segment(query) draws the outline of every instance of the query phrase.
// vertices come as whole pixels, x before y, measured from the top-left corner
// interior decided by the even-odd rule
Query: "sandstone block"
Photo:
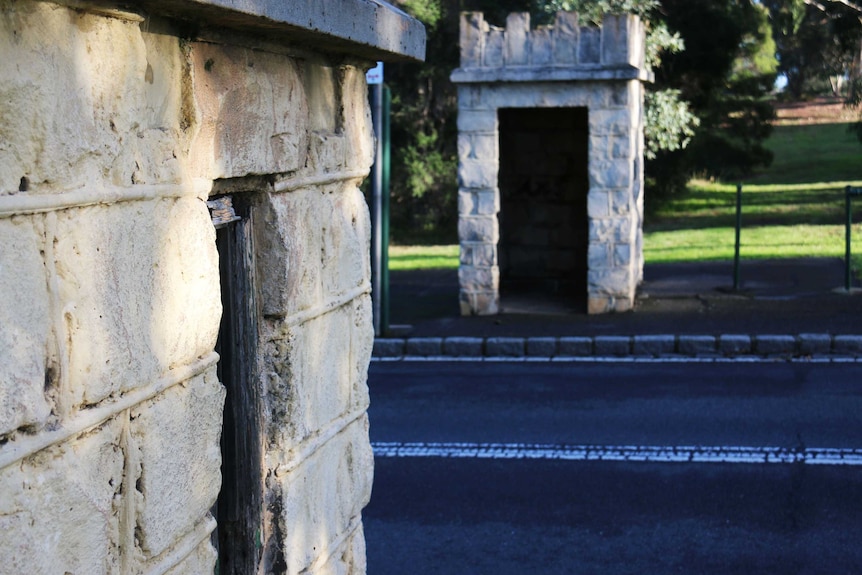
[[[351,314],[349,355],[351,368],[350,381],[352,387],[350,401],[350,410],[355,411],[367,408],[370,403],[369,391],[367,383],[368,369],[374,346],[374,330],[372,316],[372,302],[370,294],[363,294],[344,307]]]
[[[628,160],[622,159],[617,160],[601,161],[592,162],[590,166],[590,180],[592,188],[627,188],[631,185],[632,179],[632,165]]]
[[[550,65],[553,59],[553,49],[551,37],[551,32],[550,28],[538,28],[532,32],[531,53],[531,64],[534,66],[546,66]]]
[[[591,296],[596,295],[625,296],[633,287],[633,280],[631,271],[626,268],[609,268],[607,269],[592,269],[588,270],[588,291]]]
[[[443,337],[413,337],[406,340],[406,355],[411,356],[440,356],[442,352]]]
[[[483,339],[474,337],[446,337],[443,343],[443,351],[444,355],[456,357],[478,357],[483,355]]]
[[[580,64],[596,64],[600,62],[601,54],[601,34],[600,29],[592,27],[584,27],[580,29],[579,46],[579,56],[578,60]]]
[[[613,216],[630,216],[634,210],[635,207],[633,198],[629,189],[623,190],[615,190],[610,192],[611,206],[611,212]]]
[[[632,261],[632,246],[629,244],[616,244],[614,247],[614,266],[619,267],[626,267],[631,265]]]
[[[474,292],[489,291],[497,290],[499,286],[499,269],[495,266],[486,268],[462,266],[458,269],[459,281],[462,290]]]
[[[373,355],[376,357],[399,357],[405,354],[405,340],[402,338],[377,338],[374,340]]]
[[[599,219],[594,219],[589,222],[589,237],[591,242],[629,243],[634,239],[634,228],[632,220],[628,217],[615,217],[617,218]]]
[[[110,420],[104,424],[63,443],[49,447],[20,462],[0,470],[0,527],[4,535],[0,540],[0,552],[3,558],[2,573],[120,573],[115,554],[120,541],[119,514],[123,499],[123,475],[124,459],[121,445],[122,421]]]
[[[276,480],[280,484],[281,498],[280,520],[286,573],[301,573],[317,560],[333,551],[335,542],[345,534],[353,519],[358,516],[370,498],[373,472],[373,455],[368,437],[368,420],[364,415],[326,443],[295,469]]]
[[[588,269],[599,269],[611,267],[613,259],[611,255],[612,244],[604,243],[598,243],[590,242],[588,248]]]
[[[680,335],[678,339],[678,350],[680,354],[694,356],[716,353],[716,340],[715,336],[701,335]]]
[[[155,398],[132,409],[131,432],[140,463],[140,477],[136,494],[141,499],[137,514],[137,524],[139,528],[138,543],[147,557],[154,557],[165,550],[206,516],[215,501],[221,486],[221,454],[219,440],[222,428],[225,391],[216,376],[216,370],[214,366],[207,372],[179,385],[173,386]]]
[[[632,346],[633,354],[638,355],[654,356],[656,357],[674,353],[676,344],[676,338],[672,335],[637,335],[633,337]]]
[[[460,260],[461,264],[468,267],[487,268],[497,267],[497,248],[495,244],[477,243],[463,243],[460,249]]]
[[[510,66],[527,65],[529,60],[530,45],[529,41],[530,33],[530,17],[529,13],[511,13],[507,16],[506,27],[504,54],[505,65]]]
[[[471,67],[480,65],[485,39],[485,33],[487,25],[484,21],[484,15],[480,12],[462,13],[460,24],[460,62],[462,67]]]
[[[307,95],[295,61],[287,56],[244,48],[210,43],[196,42],[191,45],[191,61],[198,128],[192,147],[193,172],[196,176],[214,179],[294,171],[304,167],[308,150],[309,114]]]
[[[460,132],[477,132],[496,133],[498,124],[497,112],[495,109],[489,110],[464,108],[463,102],[459,99],[460,108],[458,114],[457,124]],[[459,88],[459,92],[465,88]]]
[[[527,355],[533,357],[552,357],[557,354],[558,342],[557,338],[553,337],[528,337],[526,343]]]
[[[504,46],[505,38],[503,29],[491,28],[486,36],[485,40],[483,66],[493,68],[502,67],[504,64]]]
[[[631,338],[626,336],[596,336],[594,339],[594,353],[598,356],[624,356],[631,353]]]
[[[354,363],[350,359],[354,319],[350,306],[344,306],[298,325],[289,327],[285,336],[274,340],[268,345],[265,369],[269,376],[267,402],[267,433],[272,440],[285,447],[295,445],[351,409],[353,390]]]
[[[604,295],[597,293],[588,293],[588,314],[599,314],[614,311],[614,298],[610,296]]]
[[[611,214],[609,196],[605,190],[598,189],[593,189],[588,193],[587,204],[587,212],[590,218],[598,218],[596,219],[608,218]]]
[[[284,317],[322,305],[332,297],[362,285],[370,275],[370,216],[363,196],[354,186],[346,184],[332,184],[328,193],[317,189],[309,189],[271,196],[262,210],[262,225],[256,228],[256,246],[260,255],[257,259],[257,274],[260,279],[264,315]]]
[[[485,354],[492,357],[522,357],[525,353],[525,339],[522,337],[488,337],[485,343]]]
[[[4,297],[0,299],[0,346],[4,358],[0,363],[0,436],[23,426],[41,427],[50,415],[52,407],[46,395],[46,386],[54,390],[57,386],[59,374],[56,358],[50,359],[49,344],[51,329],[50,304],[43,252],[44,248],[42,217],[15,217],[0,220],[0,274],[6,283]]]
[[[497,244],[499,237],[499,223],[497,218],[493,216],[480,216],[470,217],[460,216],[458,223],[459,238],[463,242],[476,242],[480,243]]]
[[[796,341],[795,337],[788,335],[756,335],[754,338],[754,349],[756,353],[763,355],[792,355],[795,351],[796,345]]]
[[[30,2],[4,6],[6,16],[0,24],[0,37],[4,56],[0,65],[2,109],[0,113],[0,126],[5,148],[16,152],[0,154],[0,192],[17,192],[22,176],[30,181],[30,190],[45,193],[79,188],[99,182],[115,185],[179,182],[185,150],[181,104],[183,61],[177,37],[143,34],[139,23],[89,14],[48,3]]]
[[[341,95],[340,99],[342,112],[341,128],[346,140],[346,165],[349,170],[368,170],[373,163],[375,150],[372,135],[373,131],[366,79],[365,70],[354,66],[342,65],[339,69],[341,81]]]
[[[165,575],[209,575],[215,572],[218,555],[209,540],[200,543],[191,554],[186,557],[178,564],[165,573]]]
[[[558,65],[574,64],[577,60],[580,29],[578,23],[578,14],[575,12],[557,11],[555,19],[553,37],[554,47],[554,63]]]
[[[498,165],[496,161],[480,160],[472,160],[464,158],[460,158],[458,172],[459,188],[493,188],[497,185]]]
[[[812,355],[827,354],[831,352],[832,342],[832,337],[828,334],[818,334],[804,333],[798,335],[798,346],[800,355]]]
[[[569,356],[587,356],[593,354],[593,338],[587,337],[559,337],[559,355],[564,357]]]
[[[205,204],[196,198],[115,204],[109,208],[96,206],[60,212],[57,218],[55,253],[59,288],[68,340],[70,390],[74,404],[92,404],[117,391],[131,389],[151,381],[169,369],[190,362],[214,349],[221,313],[217,254],[215,247],[215,233]]]
[[[593,136],[607,136],[628,137],[633,128],[631,115],[629,111],[625,109],[620,110],[616,109],[604,110],[598,109],[594,111],[591,110],[589,119],[590,127],[590,134]]]
[[[751,337],[747,335],[724,334],[719,336],[718,345],[718,351],[726,355],[731,355],[748,354],[752,352],[752,344]]]

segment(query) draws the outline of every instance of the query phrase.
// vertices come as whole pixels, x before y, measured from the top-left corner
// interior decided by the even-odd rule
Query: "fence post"
[[[736,204],[736,217],[735,240],[734,268],[733,275],[733,290],[738,291],[740,283],[740,245],[741,233],[742,185],[737,183]]]

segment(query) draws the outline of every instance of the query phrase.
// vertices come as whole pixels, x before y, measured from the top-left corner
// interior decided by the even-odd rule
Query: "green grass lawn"
[[[844,123],[776,127],[767,144],[775,155],[773,165],[743,182],[743,209],[740,257],[744,259],[807,257],[844,257],[844,189],[846,185],[862,186],[862,146]],[[644,235],[644,255],[647,263],[728,260],[733,259],[736,191],[736,184],[693,180],[689,185],[688,193],[648,215]],[[390,270],[456,268],[458,264],[458,245],[443,246],[391,246],[390,251]],[[855,270],[862,270],[862,208],[862,197],[854,200],[853,261]]]

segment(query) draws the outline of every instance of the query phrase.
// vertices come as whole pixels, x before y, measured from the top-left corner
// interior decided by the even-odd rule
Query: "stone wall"
[[[644,65],[644,28],[635,16],[606,17],[601,28],[579,26],[577,14],[560,12],[553,26],[531,30],[528,14],[510,14],[505,29],[490,26],[479,13],[464,13],[461,22],[461,67],[451,74],[459,93],[459,234],[462,253],[459,272],[461,314],[492,314],[500,312],[499,283],[499,126],[498,111],[503,108],[587,108],[589,133],[587,213],[589,220],[587,259],[587,305],[589,314],[632,309],[637,284],[642,280],[643,153],[643,83],[651,77]]]
[[[256,247],[253,255],[259,311],[255,369],[249,381],[261,398],[261,522],[255,562],[260,573],[365,573],[361,513],[370,496],[373,462],[368,436],[366,371],[373,340],[370,313],[368,212],[358,186],[372,163],[372,141],[364,71],[372,62],[337,53],[263,40],[216,27],[189,36],[182,22],[120,10],[105,4],[0,0],[0,238],[5,246],[0,252],[0,470],[0,573],[213,573],[217,554],[210,540],[217,523],[210,512],[221,486],[219,439],[226,391],[217,378],[216,342],[222,311],[216,234],[205,200],[228,191],[249,203]]]

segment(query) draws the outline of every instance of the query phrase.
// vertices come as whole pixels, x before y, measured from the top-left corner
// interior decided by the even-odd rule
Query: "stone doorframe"
[[[630,310],[633,306],[636,287],[642,281],[643,159],[643,83],[652,80],[644,61],[645,28],[636,16],[605,16],[602,27],[580,26],[577,13],[558,12],[554,25],[531,30],[529,13],[510,13],[504,30],[487,24],[482,13],[470,12],[461,15],[460,32],[461,67],[453,72],[451,80],[458,85],[459,225],[460,257],[460,306],[462,315],[488,315],[500,312],[498,252],[500,207],[498,110],[502,108],[550,108],[587,107],[589,119],[589,174],[588,211],[589,229],[587,305],[590,314]]]

